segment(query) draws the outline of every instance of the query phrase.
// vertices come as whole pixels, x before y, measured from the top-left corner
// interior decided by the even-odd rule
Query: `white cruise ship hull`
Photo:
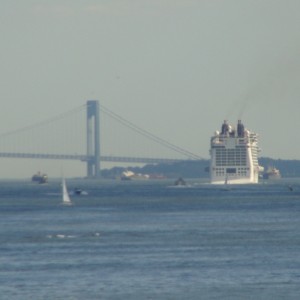
[[[227,181],[227,184],[251,184],[258,183],[258,178],[254,178],[252,179],[248,177],[244,177],[246,178],[232,178]],[[211,184],[222,185],[224,185],[226,178],[221,179],[223,180],[217,179],[212,178],[211,180]]]
[[[258,183],[259,174],[258,155],[257,135],[247,130],[245,130],[240,120],[236,131],[225,121],[220,132],[216,131],[215,135],[211,139],[210,156],[211,154],[210,173],[210,182],[213,184],[253,184]]]

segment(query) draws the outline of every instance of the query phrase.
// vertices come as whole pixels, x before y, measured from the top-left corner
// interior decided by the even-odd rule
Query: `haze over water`
[[[262,156],[277,159],[300,159],[300,141],[295,137],[300,126],[298,107],[300,95],[299,82],[300,77],[299,0],[266,0],[262,1],[240,0],[145,0],[141,1],[127,0],[102,1],[88,0],[57,0],[47,1],[28,0],[24,1],[0,1],[1,34],[2,38],[0,79],[2,83],[0,91],[1,104],[0,117],[0,134],[20,129],[53,117],[83,105],[88,100],[98,100],[107,108],[142,128],[180,147],[205,158],[209,157],[209,140],[215,130],[219,130],[224,118],[235,124],[240,117],[248,129],[259,134]],[[1,160],[0,178],[23,178],[39,170],[46,172],[52,176],[59,176],[59,166],[53,162],[7,160]],[[71,163],[68,168],[71,176],[83,176],[82,167]],[[62,145],[54,136],[53,147]],[[118,143],[118,148],[124,149],[127,143]],[[110,127],[108,134],[113,137],[114,132]],[[38,138],[37,143],[42,144],[44,139]],[[112,145],[109,150],[115,149]]]

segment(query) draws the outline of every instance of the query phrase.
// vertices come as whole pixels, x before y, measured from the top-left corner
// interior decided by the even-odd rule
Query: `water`
[[[246,186],[234,186],[229,192],[206,184],[194,184],[189,188],[170,188],[171,181],[145,181],[137,182],[68,180],[69,191],[78,186],[89,193],[85,196],[71,196],[74,206],[61,206],[60,181],[52,181],[44,186],[25,181],[0,181],[0,299],[177,299],[300,299],[300,180],[287,181],[283,179],[275,183]],[[288,189],[289,183],[293,183],[293,192]]]

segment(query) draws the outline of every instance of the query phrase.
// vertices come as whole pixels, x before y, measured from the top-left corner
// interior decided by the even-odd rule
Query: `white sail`
[[[228,175],[226,175],[224,184],[223,189],[225,191],[229,191],[230,190],[229,185],[228,179]]]
[[[224,185],[227,186],[228,184],[228,175],[226,175]]]
[[[69,195],[67,188],[65,179],[63,177],[62,184],[62,188],[63,204],[66,205],[71,205],[72,203],[70,198]]]

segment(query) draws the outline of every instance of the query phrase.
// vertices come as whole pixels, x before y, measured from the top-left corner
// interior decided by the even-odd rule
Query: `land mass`
[[[171,163],[157,164],[149,164],[142,167],[116,167],[109,169],[105,169],[101,171],[102,177],[107,178],[116,178],[121,177],[122,174],[126,169],[135,173],[148,174],[154,178],[176,178],[180,177],[189,178],[209,178],[209,173],[208,169],[209,165],[209,160],[202,159],[197,161],[191,160]],[[290,160],[274,159],[265,157],[261,157],[259,160],[259,164],[265,168],[265,170],[269,167],[275,167],[279,169],[282,177],[300,177],[300,160]]]

